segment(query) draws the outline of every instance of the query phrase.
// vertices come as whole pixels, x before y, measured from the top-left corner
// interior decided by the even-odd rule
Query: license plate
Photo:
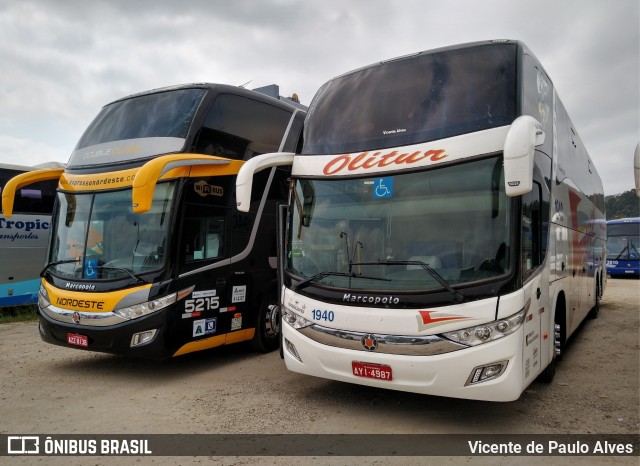
[[[392,381],[392,370],[390,366],[356,361],[352,361],[352,371],[354,376],[388,381]]]
[[[84,347],[88,347],[88,337],[83,335],[68,333],[67,336],[67,343],[71,345],[79,346]]]

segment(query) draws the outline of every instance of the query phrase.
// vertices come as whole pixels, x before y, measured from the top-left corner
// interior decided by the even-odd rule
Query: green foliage
[[[37,319],[36,309],[36,305],[25,305],[21,306],[0,307],[0,324],[10,322],[29,321]]]
[[[606,212],[606,216],[608,220],[633,217],[640,217],[640,200],[637,196],[635,190],[632,189],[621,194],[608,196],[605,197]]]

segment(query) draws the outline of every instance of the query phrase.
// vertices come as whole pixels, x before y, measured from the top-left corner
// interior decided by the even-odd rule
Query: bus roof
[[[67,165],[67,172],[100,166],[108,168],[114,165],[138,164],[157,156],[194,150],[196,141],[204,134],[209,134],[208,130],[204,133],[200,131],[204,124],[213,124],[205,119],[229,99],[241,99],[245,104],[234,104],[224,110],[225,115],[232,115],[238,121],[255,125],[258,110],[247,111],[245,105],[273,110],[287,121],[303,110],[287,102],[236,86],[211,83],[193,83],[159,88],[134,94],[113,101],[103,107],[81,136],[74,149]],[[239,129],[224,127],[225,121],[214,121],[218,125],[217,130],[223,133]],[[268,134],[266,129],[261,133]]]
[[[524,42],[518,40],[502,39],[494,39],[492,40],[478,41],[453,45],[449,46],[430,49],[380,61],[346,72],[331,79],[329,81],[336,79],[390,62],[414,58],[423,55],[433,54],[443,52],[460,49],[471,48],[480,46],[493,44],[497,46],[507,44],[514,44],[525,53],[535,58],[536,62],[539,64],[540,62],[526,45]]]
[[[138,97],[148,95],[184,89],[205,89],[220,93],[232,93],[238,95],[249,97],[253,99],[265,102],[275,106],[279,106],[284,109],[291,110],[298,108],[285,100],[280,100],[255,91],[236,86],[216,83],[192,83],[163,87],[132,94],[108,103],[103,107],[119,102]]]
[[[10,170],[21,171],[25,172],[30,171],[42,169],[57,168],[64,168],[66,164],[59,162],[53,162],[47,162],[31,166],[15,164],[0,163],[0,169],[5,169]]]

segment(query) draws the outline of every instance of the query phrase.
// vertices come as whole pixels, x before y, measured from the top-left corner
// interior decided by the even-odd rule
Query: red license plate
[[[390,366],[356,361],[352,361],[352,371],[354,376],[362,377],[380,380],[391,381],[392,379],[392,370]]]
[[[79,346],[84,347],[88,347],[88,337],[83,335],[68,333],[67,336],[67,343],[71,345]]]

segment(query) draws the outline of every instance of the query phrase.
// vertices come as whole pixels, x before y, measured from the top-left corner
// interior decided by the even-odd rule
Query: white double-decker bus
[[[552,379],[555,361],[567,340],[587,315],[596,316],[603,288],[606,229],[602,183],[546,72],[524,44],[510,40],[468,44],[420,53],[371,65],[332,79],[317,92],[305,120],[303,149],[300,154],[267,154],[251,160],[241,170],[237,181],[239,209],[247,208],[253,172],[273,165],[292,164],[292,179],[282,259],[283,352],[286,365],[292,371],[352,383],[441,396],[498,401],[514,401],[535,378]]]

